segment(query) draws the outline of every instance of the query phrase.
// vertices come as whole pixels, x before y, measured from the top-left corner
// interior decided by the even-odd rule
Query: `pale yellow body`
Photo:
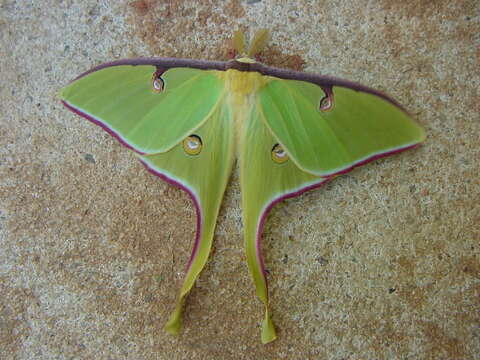
[[[241,147],[244,130],[244,125],[247,119],[250,115],[257,104],[257,95],[259,91],[264,85],[270,81],[270,77],[261,74],[257,72],[244,72],[233,69],[225,71],[217,71],[217,75],[225,82],[225,90],[226,102],[231,108],[236,110],[232,114],[235,130],[235,149],[236,157],[239,158],[239,151]],[[248,58],[241,58],[242,62],[247,62],[251,63],[255,61]]]

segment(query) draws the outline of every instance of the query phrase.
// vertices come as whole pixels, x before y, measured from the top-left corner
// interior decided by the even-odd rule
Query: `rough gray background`
[[[469,359],[480,358],[479,171],[480,3],[476,0],[401,1],[397,0],[323,1],[194,1],[0,0],[1,95],[0,152],[0,359]],[[117,58],[146,55],[217,59],[226,57],[226,39],[239,27],[251,31],[261,27],[271,28],[273,38],[263,60],[271,65],[304,69],[351,79],[387,92],[404,104],[427,130],[428,140],[418,149],[375,162],[339,178],[325,187],[275,206],[266,226],[264,249],[270,275],[271,305],[280,339],[266,346],[260,344],[258,331],[263,309],[256,297],[244,262],[238,177],[233,175],[219,218],[213,255],[188,299],[183,333],[176,338],[165,334],[162,328],[173,307],[194,234],[194,209],[187,195],[147,173],[135,157],[100,129],[62,108],[55,93],[72,78],[94,65]]]

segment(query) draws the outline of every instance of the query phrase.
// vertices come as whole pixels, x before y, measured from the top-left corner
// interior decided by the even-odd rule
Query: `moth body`
[[[234,37],[235,48],[240,57],[226,62],[168,58],[145,58],[121,60],[101,65],[79,76],[60,92],[63,104],[71,110],[100,126],[137,154],[149,171],[190,194],[197,212],[197,228],[191,256],[186,266],[185,277],[175,309],[165,327],[168,332],[176,334],[180,330],[183,306],[187,295],[207,261],[213,241],[215,226],[221,203],[235,159],[239,168],[242,197],[244,240],[247,262],[257,293],[265,308],[261,337],[263,344],[276,339],[275,329],[270,316],[266,272],[261,252],[262,231],[268,212],[277,202],[320,186],[336,176],[373,160],[412,148],[424,140],[426,134],[401,105],[383,93],[359,84],[337,78],[270,67],[256,62],[253,58],[268,40],[268,31],[259,31],[247,53],[243,33],[237,32]],[[166,240],[166,234],[160,231],[159,241]]]

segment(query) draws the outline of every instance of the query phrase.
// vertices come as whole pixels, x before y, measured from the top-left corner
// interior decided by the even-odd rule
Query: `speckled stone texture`
[[[476,0],[398,1],[385,0],[335,1],[194,1],[0,0],[0,107],[0,359],[478,359],[480,355],[480,207],[479,203],[480,65],[480,2]],[[173,307],[194,236],[194,208],[187,195],[147,173],[131,153],[97,127],[62,108],[55,93],[78,74],[104,61],[135,56],[174,56],[225,60],[227,39],[238,27],[252,32],[267,26],[274,36],[262,59],[270,65],[295,68],[343,77],[387,92],[407,107],[429,135],[422,147],[361,167],[321,188],[275,206],[265,228],[264,252],[270,276],[271,307],[280,338],[269,345],[260,345],[259,330],[263,309],[256,297],[244,260],[238,173],[233,174],[219,217],[212,257],[187,301],[183,333],[177,338],[164,333],[163,327]]]

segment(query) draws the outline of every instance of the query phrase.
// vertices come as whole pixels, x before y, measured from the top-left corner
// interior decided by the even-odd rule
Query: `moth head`
[[[246,46],[245,35],[241,30],[237,30],[234,34],[232,40],[234,49],[237,55],[236,61],[243,63],[256,63],[255,58],[265,47],[268,42],[269,38],[269,31],[266,29],[259,29],[255,34],[254,38],[251,40],[249,48],[247,52]]]

